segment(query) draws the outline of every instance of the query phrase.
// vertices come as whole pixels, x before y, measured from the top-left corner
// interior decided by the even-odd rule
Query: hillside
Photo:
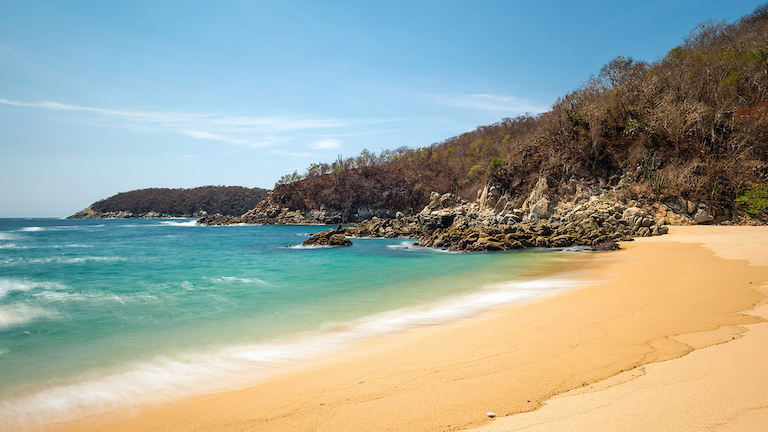
[[[416,214],[430,202],[431,192],[454,194],[459,199],[474,201],[486,185],[505,194],[519,208],[542,177],[552,191],[566,195],[577,186],[594,185],[647,206],[657,203],[701,203],[724,214],[743,214],[748,202],[735,200],[753,185],[760,189],[768,173],[768,4],[734,23],[708,22],[697,27],[680,44],[655,63],[621,57],[612,60],[576,90],[562,97],[545,113],[505,119],[418,150],[402,147],[377,154],[365,151],[358,156],[310,166],[304,174],[285,175],[275,187],[269,205],[294,211],[327,211],[339,213],[342,220],[359,220],[371,215]]]
[[[190,189],[149,188],[120,193],[106,199],[99,201],[69,218],[108,218],[112,217],[125,218],[189,217],[199,217],[216,214],[228,216],[241,215],[254,207],[267,196],[267,190],[258,188],[247,188],[236,186],[206,186]]]

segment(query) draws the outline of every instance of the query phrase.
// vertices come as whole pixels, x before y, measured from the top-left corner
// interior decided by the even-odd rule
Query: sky
[[[310,164],[358,155],[364,149],[378,153],[384,149],[424,147],[508,117],[548,111],[558,98],[576,89],[617,55],[652,62],[662,58],[699,24],[710,20],[732,22],[751,12],[764,1],[726,0],[589,1],[392,1],[174,1],[0,0],[0,217],[65,217],[119,192],[152,187],[186,188],[214,185],[272,188],[280,176],[297,171],[302,175]]]

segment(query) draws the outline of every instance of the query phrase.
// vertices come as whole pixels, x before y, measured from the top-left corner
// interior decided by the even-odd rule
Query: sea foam
[[[196,219],[191,220],[177,221],[162,221],[157,225],[160,226],[184,227],[198,227],[203,225],[198,224]]]
[[[252,284],[256,284],[260,285],[269,286],[270,284],[262,279],[256,278],[237,277],[231,276],[221,276],[223,277],[211,278],[205,278],[217,283],[233,283]]]
[[[0,241],[7,241],[16,240],[20,237],[12,233],[6,232],[0,232]]]
[[[25,227],[20,229],[20,231],[25,232],[37,232],[45,230],[43,229],[45,228],[34,226],[30,227]]]
[[[52,290],[62,289],[64,285],[54,282],[48,282],[32,281],[10,278],[0,278],[0,300],[7,294],[14,291],[28,291],[36,289],[45,289]]]
[[[123,257],[105,256],[86,256],[80,257],[54,256],[56,257],[36,258],[28,258],[26,262],[34,264],[48,264],[52,263],[71,264],[79,264],[91,262],[113,262],[124,261],[127,259]]]
[[[54,318],[58,316],[56,312],[40,308],[27,306],[27,305],[12,304],[10,305],[0,305],[0,330],[5,330],[10,328],[17,327],[42,318]]]

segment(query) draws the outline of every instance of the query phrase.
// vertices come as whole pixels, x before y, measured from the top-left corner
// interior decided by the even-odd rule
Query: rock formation
[[[302,243],[305,246],[348,246],[352,245],[352,241],[345,236],[345,229],[339,225],[336,229],[330,229],[324,232],[317,233]]]
[[[328,245],[342,245],[349,241],[345,236],[370,237],[398,237],[417,238],[416,245],[462,251],[486,251],[538,247],[566,247],[578,245],[598,249],[616,249],[616,242],[630,240],[634,237],[661,235],[667,233],[669,224],[684,225],[707,223],[728,223],[732,215],[703,204],[682,200],[646,205],[626,198],[621,183],[613,187],[572,181],[555,188],[549,186],[546,179],[541,177],[524,200],[489,184],[478,192],[477,201],[469,202],[449,193],[443,194],[432,192],[429,203],[418,214],[406,215],[397,211],[393,216],[387,212],[369,212],[385,216],[374,216],[362,221],[350,221],[341,214],[320,210],[302,212],[272,205],[269,198],[239,218],[209,217],[200,219],[200,223],[211,225],[238,223],[265,224],[325,224],[356,223],[348,228],[340,227],[313,236],[305,244]]]

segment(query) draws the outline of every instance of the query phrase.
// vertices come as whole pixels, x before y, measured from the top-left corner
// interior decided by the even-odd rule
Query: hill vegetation
[[[240,215],[253,208],[267,196],[268,190],[257,188],[248,188],[236,186],[227,187],[223,186],[205,186],[191,189],[149,188],[120,193],[91,205],[88,209],[78,213],[73,217],[113,217],[119,214],[123,217],[145,217],[149,216],[184,217],[198,217],[204,212],[211,215],[216,214],[235,216]]]
[[[558,99],[548,112],[505,119],[418,150],[402,147],[377,154],[364,150],[359,156],[311,165],[303,175],[296,173],[282,177],[270,198],[272,204],[295,210],[326,210],[352,214],[362,208],[398,211],[413,214],[429,203],[430,192],[451,193],[463,199],[475,200],[478,189],[490,184],[523,200],[541,177],[546,179],[550,187],[562,187],[572,180],[619,188],[628,198],[647,203],[680,198],[729,209],[747,209],[750,203],[745,191],[763,187],[768,171],[768,4],[732,24],[711,21],[698,26],[680,44],[654,63],[622,57],[615,58],[576,90]]]

